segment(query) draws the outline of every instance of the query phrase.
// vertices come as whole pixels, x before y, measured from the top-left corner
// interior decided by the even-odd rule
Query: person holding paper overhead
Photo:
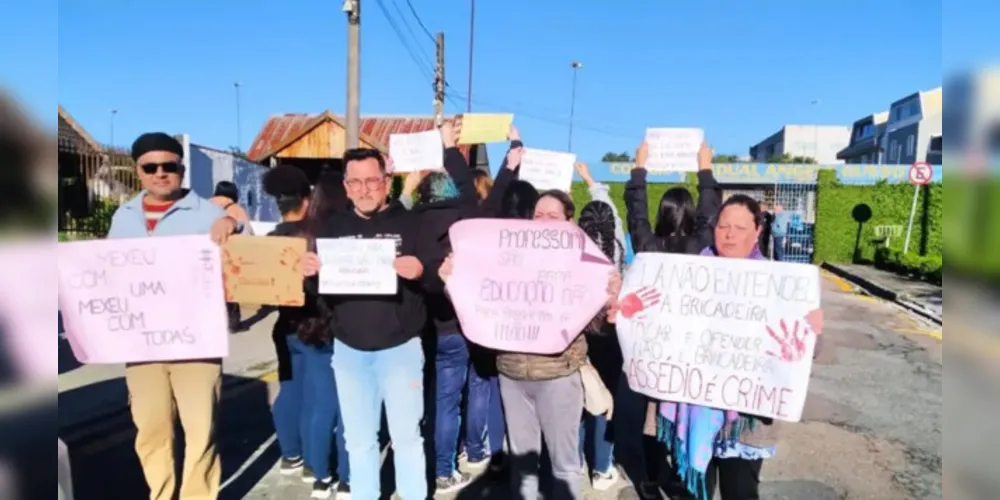
[[[645,164],[649,156],[647,143],[643,141],[637,149],[635,166],[625,187],[626,219],[634,252],[658,252],[696,254],[713,242],[713,220],[722,202],[722,192],[712,173],[712,151],[706,143],[702,144],[697,155],[699,200],[696,208],[693,198],[686,188],[676,187],[667,190],[660,199],[654,226],[649,222]],[[655,440],[655,405],[652,400],[632,390],[623,379],[618,388],[620,405],[628,405],[633,409],[616,412],[619,418],[616,424],[619,428],[643,429],[645,437],[625,433],[618,436],[619,454],[625,466],[635,465],[635,470],[630,472],[630,476],[639,487],[638,494],[646,498],[659,498],[656,481],[664,464],[663,447]],[[625,422],[625,418],[634,415],[646,415],[646,421]]]
[[[215,415],[221,387],[221,359],[156,363],[139,363],[126,366],[125,376],[130,398],[130,409],[136,428],[135,448],[150,490],[150,500],[168,500],[174,496],[176,487],[174,456],[174,414],[179,415],[185,436],[183,475],[180,498],[217,498],[220,489],[221,467],[215,445]],[[131,152],[143,190],[134,198],[126,202],[115,211],[107,238],[116,239],[205,234],[221,244],[233,233],[242,229],[242,224],[225,214],[221,208],[181,186],[184,173],[182,145],[173,137],[160,132],[143,134],[133,142]]]
[[[334,350],[332,365],[337,375],[337,390],[342,399],[351,403],[342,407],[346,443],[350,461],[352,494],[364,500],[380,497],[380,465],[379,434],[383,401],[396,462],[396,489],[403,500],[424,500],[427,496],[426,464],[420,425],[424,412],[424,356],[420,336],[427,322],[427,311],[423,295],[427,289],[437,290],[439,279],[427,279],[425,271],[438,254],[438,249],[422,235],[424,221],[419,213],[407,211],[400,203],[388,201],[391,184],[384,157],[375,149],[357,148],[344,152],[345,173],[344,184],[353,208],[332,214],[317,233],[317,239],[333,238],[388,239],[395,241],[397,256],[392,265],[399,279],[395,295],[322,295],[333,311],[332,323]],[[461,156],[448,125],[442,133],[447,168],[460,163],[446,159]],[[310,252],[303,257],[303,275],[313,276],[320,272],[321,263],[318,254]],[[456,178],[461,172],[449,172]]]

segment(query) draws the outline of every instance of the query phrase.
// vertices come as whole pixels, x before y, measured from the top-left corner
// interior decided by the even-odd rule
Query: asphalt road
[[[848,291],[847,284],[829,277],[824,281],[825,347],[814,367],[803,423],[781,424],[778,456],[765,464],[762,490],[763,498],[797,500],[855,499],[900,500],[941,498],[942,394],[942,331],[920,321],[893,305]],[[247,379],[226,389],[218,431],[224,470],[223,499],[245,498],[254,500],[308,498],[309,487],[294,478],[280,477],[274,468],[277,456],[268,404],[273,388],[267,380]],[[130,425],[123,425],[79,442],[69,442],[77,499],[144,498],[146,491],[131,441],[134,434]],[[458,495],[438,497],[449,499],[511,499],[506,487],[481,479]],[[587,491],[587,500],[617,498],[617,489],[602,493]],[[386,463],[386,480],[391,474],[391,464]]]

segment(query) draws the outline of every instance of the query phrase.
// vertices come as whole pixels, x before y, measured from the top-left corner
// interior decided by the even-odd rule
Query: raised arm
[[[455,184],[463,203],[473,207],[478,204],[478,200],[472,172],[466,159],[457,146],[458,141],[461,131],[461,120],[454,122],[449,121],[444,123],[441,128],[442,144],[444,148],[444,159],[443,164],[444,168]]]
[[[696,212],[694,236],[700,248],[711,246],[714,242],[714,222],[722,203],[722,191],[717,181],[714,177],[712,169],[712,151],[708,144],[703,142],[698,153],[698,159],[699,171],[697,172],[699,196]]]
[[[629,180],[626,184],[624,194],[626,209],[626,218],[634,252],[653,251],[657,250],[655,238],[649,218],[646,182],[647,171],[644,166],[648,157],[648,146],[644,140],[637,150],[635,166],[631,171]]]
[[[604,202],[610,206],[614,217],[615,228],[614,231],[616,240],[621,244],[621,248],[615,250],[621,255],[616,255],[616,261],[619,263],[624,260],[625,234],[623,223],[618,210],[610,195],[610,189],[608,185],[594,181],[589,171],[589,167],[585,163],[579,162],[574,165],[577,172],[587,185],[591,196],[592,200]]]
[[[523,144],[516,128],[512,125],[508,138],[510,139],[510,147],[503,161],[491,188],[481,207],[481,214],[485,217],[498,217],[502,210],[502,200],[511,183],[517,179],[517,175],[520,165],[521,154],[523,150]]]

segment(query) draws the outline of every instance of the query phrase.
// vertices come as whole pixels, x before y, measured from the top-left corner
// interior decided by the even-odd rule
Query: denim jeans
[[[383,401],[394,454],[395,474],[397,491],[402,500],[425,500],[428,489],[422,436],[420,432],[420,423],[424,413],[423,375],[424,359],[420,338],[415,338],[401,345],[377,351],[364,351],[353,349],[338,340],[334,340],[333,368],[337,375],[337,390],[346,403],[342,408],[346,444],[350,459],[352,498],[362,500],[377,500],[380,496],[380,457],[379,436]]]
[[[492,368],[473,362],[469,368],[466,419],[466,429],[465,448],[470,461],[479,461],[491,456],[497,456],[502,452],[506,429],[497,373],[495,367],[495,360],[491,360],[493,364]]]
[[[435,445],[435,477],[450,477],[457,468],[456,458],[461,420],[460,410],[463,390],[465,386],[469,369],[469,354],[465,338],[461,333],[438,335],[435,359],[435,422],[434,427]]]
[[[591,472],[605,474],[609,472],[613,464],[613,454],[614,448],[613,437],[609,427],[609,423],[604,415],[596,416],[585,412],[580,425],[579,449],[582,460],[589,465]],[[588,460],[587,448],[590,448],[592,452],[589,456],[590,460]]]
[[[343,481],[350,483],[350,468],[344,438],[343,425],[334,371],[329,365],[333,354],[332,346],[318,347],[306,344],[293,335],[289,335],[286,340],[289,348],[292,374],[291,379],[280,382],[280,390],[273,406],[273,416],[280,449],[284,458],[303,457],[305,464],[319,477],[324,478],[331,474],[330,462],[331,447],[336,446],[337,475]]]

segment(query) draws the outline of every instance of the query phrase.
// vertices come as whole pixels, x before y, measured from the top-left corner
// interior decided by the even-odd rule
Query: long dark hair
[[[504,194],[501,203],[501,218],[516,219],[533,219],[535,206],[539,197],[538,192],[533,185],[528,182],[519,180],[515,180],[510,185]]]
[[[271,169],[264,174],[262,182],[265,193],[273,197],[276,201],[279,211],[283,216],[291,212],[301,209],[304,202],[311,195],[311,187],[305,173],[300,169],[291,165],[281,165]]]
[[[569,194],[564,191],[556,189],[551,189],[538,194],[538,198],[539,200],[544,197],[549,197],[559,201],[564,208],[565,219],[570,221],[574,218],[575,212],[575,204]]]
[[[238,203],[239,199],[239,191],[237,186],[232,181],[219,181],[216,185],[214,191],[214,196],[227,198],[234,203]]]
[[[309,241],[309,246],[315,250],[315,239],[320,229],[332,215],[339,211],[348,209],[350,206],[344,185],[344,176],[340,171],[329,170],[321,173],[313,192],[305,220],[304,235]],[[312,278],[305,281],[305,293],[314,296],[317,314],[303,319],[299,325],[297,334],[301,341],[310,345],[324,345],[332,341],[331,323],[333,319],[332,310],[318,291],[318,278]]]
[[[693,198],[687,188],[675,187],[666,191],[660,199],[654,230],[654,235],[659,245],[659,250],[671,253],[683,253],[686,238],[694,234],[695,224],[695,210]]]
[[[624,245],[615,238],[615,215],[611,206],[602,201],[591,201],[581,209],[578,225],[601,249],[605,256],[615,264],[620,273],[623,269]],[[607,310],[602,308],[586,327],[584,332],[591,333],[601,333],[607,321]],[[622,257],[616,261],[616,255]]]

